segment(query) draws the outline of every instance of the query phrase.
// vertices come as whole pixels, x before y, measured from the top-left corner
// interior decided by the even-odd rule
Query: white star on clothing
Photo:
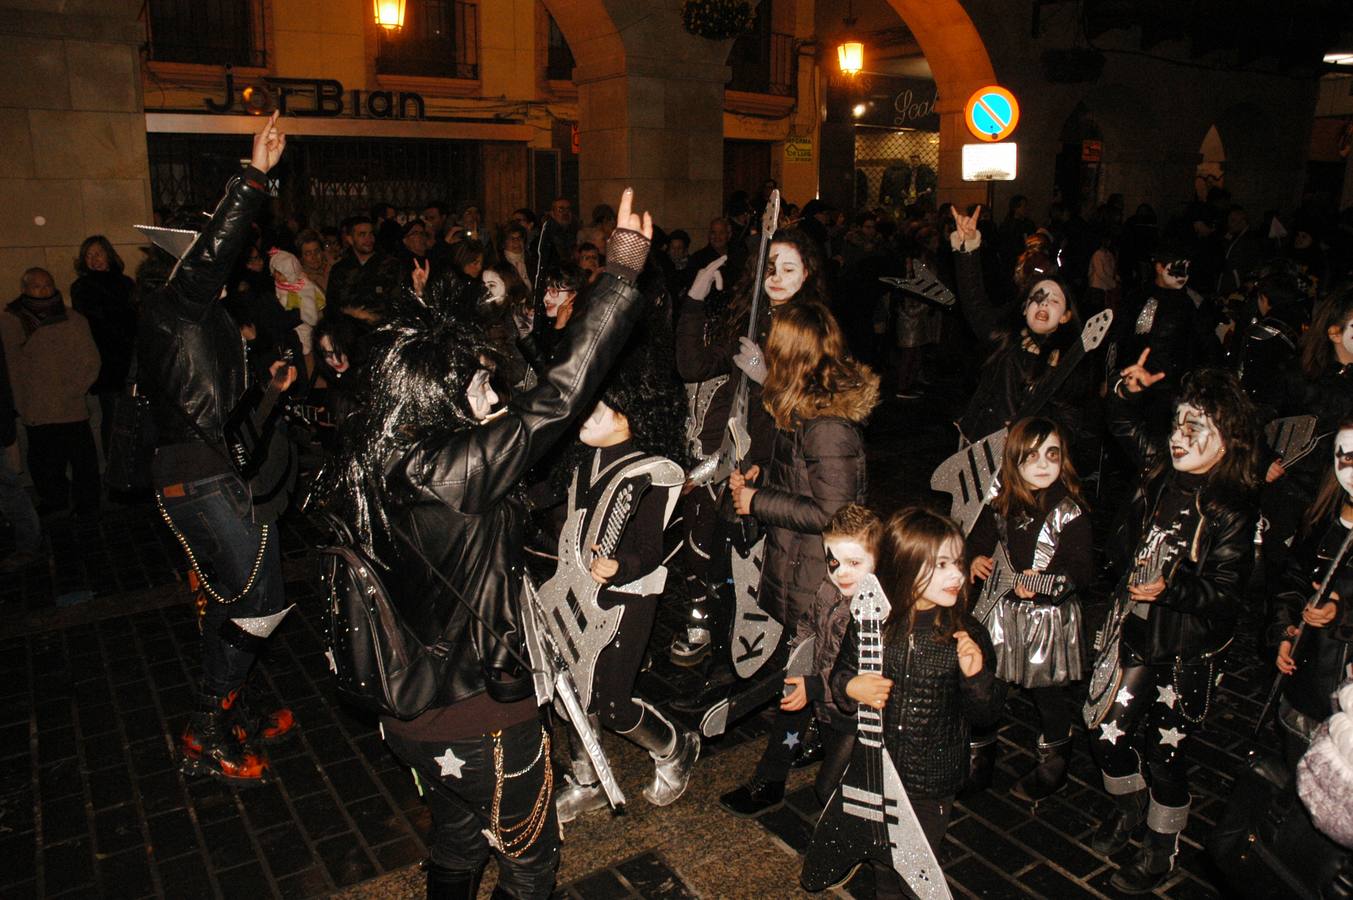
[[[1164,704],[1168,709],[1173,709],[1175,703],[1179,696],[1173,684],[1169,684],[1164,686],[1157,686],[1158,695],[1157,702]]]
[[[1129,691],[1127,687],[1122,687],[1117,693],[1115,697],[1115,703],[1126,707],[1133,698],[1134,695]]]
[[[1182,733],[1174,726],[1169,729],[1157,729],[1160,733],[1160,742],[1162,745],[1167,744],[1177,749],[1180,742],[1186,735]]]
[[[433,758],[440,766],[440,775],[443,777],[450,775],[457,778],[462,778],[461,770],[465,762],[454,754],[454,749],[448,747],[443,756]]]
[[[1110,721],[1102,724],[1101,727],[1102,732],[1101,739],[1108,740],[1111,744],[1116,746],[1116,741],[1126,733],[1117,725],[1116,721]]]
[[[332,648],[327,648],[324,654],[331,672],[337,674],[336,660]]]
[[[792,750],[800,743],[801,743],[798,732],[791,732],[787,734],[786,738],[783,742],[788,748]]]

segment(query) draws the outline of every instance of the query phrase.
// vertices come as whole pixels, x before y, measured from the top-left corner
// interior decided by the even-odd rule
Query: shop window
[[[379,74],[468,79],[478,79],[478,3],[470,0],[408,0],[404,27],[395,33],[380,30],[377,69]]]
[[[546,39],[546,79],[567,82],[572,80],[572,72],[576,65],[573,53],[555,19],[546,11],[547,26]]]
[[[772,3],[766,0],[757,5],[755,22],[751,32],[736,39],[727,62],[733,73],[727,87],[732,90],[755,93],[789,96],[794,93],[794,51],[792,35],[773,31],[771,27]]]
[[[155,61],[250,67],[263,67],[267,65],[265,43],[263,0],[149,0],[146,10],[147,41],[151,59]]]

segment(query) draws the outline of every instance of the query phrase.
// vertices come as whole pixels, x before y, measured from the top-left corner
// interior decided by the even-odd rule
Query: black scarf
[[[40,327],[61,322],[67,320],[67,310],[61,293],[57,290],[50,297],[38,298],[22,294],[8,306],[7,310],[20,319],[25,333],[25,338],[30,337]]]

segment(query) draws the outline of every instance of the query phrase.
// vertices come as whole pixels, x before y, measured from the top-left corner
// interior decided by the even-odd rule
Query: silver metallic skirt
[[[1022,600],[1011,594],[997,601],[986,622],[996,653],[996,675],[1004,681],[1027,688],[1061,685],[1080,680],[1083,676],[1084,662],[1082,614],[1078,600],[1073,597],[1058,605]]]

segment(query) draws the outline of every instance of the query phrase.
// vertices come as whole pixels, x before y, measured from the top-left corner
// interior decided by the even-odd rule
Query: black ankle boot
[[[1114,854],[1124,846],[1144,828],[1147,791],[1143,789],[1132,793],[1113,796],[1116,807],[1115,811],[1101,824],[1091,839],[1091,848],[1106,856]]]
[[[476,900],[483,870],[458,870],[445,868],[429,861],[426,865],[427,880],[426,887],[427,900]]]
[[[238,738],[236,731],[236,714],[233,708],[235,692],[224,695],[203,695],[180,738],[181,770],[186,776],[208,775],[241,785],[264,783],[269,777],[269,762],[264,754]]]
[[[1178,844],[1178,833],[1165,834],[1148,829],[1142,846],[1131,863],[1119,870],[1111,879],[1111,885],[1120,892],[1128,894],[1150,894],[1165,881],[1173,870]]]
[[[996,735],[993,734],[969,745],[970,752],[969,773],[967,779],[956,798],[961,801],[972,799],[990,788],[994,773],[997,745]]]
[[[1068,781],[1068,768],[1072,747],[1070,734],[1057,742],[1045,743],[1040,735],[1037,748],[1038,758],[1036,765],[1017,781],[1011,792],[1013,796],[1026,801],[1037,802],[1063,789]]]
[[[764,780],[755,776],[751,782],[721,796],[719,802],[724,809],[737,816],[745,818],[751,818],[779,806],[783,801],[785,790],[785,783]]]

